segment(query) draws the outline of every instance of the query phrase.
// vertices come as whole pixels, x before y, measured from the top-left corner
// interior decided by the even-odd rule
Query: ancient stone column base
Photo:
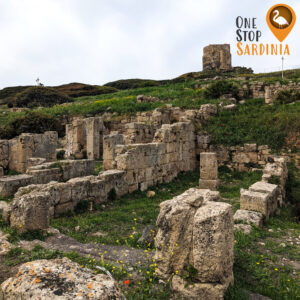
[[[199,188],[202,189],[209,189],[213,191],[216,191],[218,188],[220,184],[219,180],[208,180],[200,179],[199,182]]]

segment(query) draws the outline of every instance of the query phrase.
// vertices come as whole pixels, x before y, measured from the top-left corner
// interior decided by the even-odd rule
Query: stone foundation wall
[[[220,145],[211,144],[211,136],[204,132],[198,132],[197,136],[197,140],[196,155],[200,156],[200,153],[205,152],[216,152],[219,166],[225,165],[232,169],[243,171],[248,171],[257,166],[265,166],[267,163],[269,158],[273,157],[271,151],[267,145],[247,144],[242,145],[244,146],[238,146],[228,147]]]
[[[169,182],[182,171],[188,171],[196,168],[195,142],[194,127],[190,122],[179,122],[171,125],[167,124],[162,125],[161,129],[157,130],[152,143],[146,144],[132,144],[124,145],[124,140],[121,135],[117,134],[108,136],[104,138],[104,169],[111,168],[125,171],[126,175],[125,179],[129,186],[129,191],[133,191],[138,189],[145,190],[149,187],[164,182]]]
[[[208,299],[213,300],[222,299],[227,288],[233,281],[234,239],[233,232],[233,213],[232,206],[226,203],[214,202],[219,199],[219,193],[211,191],[207,189],[189,189],[189,190],[174,198],[160,204],[160,213],[157,219],[158,232],[155,241],[156,250],[155,259],[157,264],[156,275],[164,280],[172,279],[172,288],[178,299]],[[184,280],[191,268],[195,269],[194,282],[188,282]]]
[[[98,176],[90,176],[74,178],[66,182],[51,182],[47,184],[31,185],[20,188],[16,194],[12,203],[10,211],[10,225],[16,228],[20,232],[25,232],[29,230],[44,229],[49,227],[49,221],[51,217],[57,217],[61,214],[74,209],[79,201],[91,201],[95,203],[103,203],[107,201],[109,192],[114,188],[118,197],[128,193],[128,188],[125,182],[125,172],[116,170],[101,172]]]
[[[280,91],[284,91],[291,90],[300,91],[300,82],[296,83],[297,82],[290,82],[289,84],[283,85],[282,86],[280,82],[276,82],[275,84],[272,84],[265,87],[265,103],[270,104],[274,103],[278,94]]]
[[[83,176],[93,175],[95,167],[95,160],[65,160],[58,162],[51,162],[45,163],[35,166],[29,167],[27,170],[27,174],[23,174],[12,176],[5,176],[0,179],[0,197],[10,197],[14,195],[20,187],[22,187],[33,184],[45,184],[51,181],[66,181],[72,178]]]
[[[19,172],[25,172],[29,164],[29,160],[32,158],[43,158],[47,161],[56,161],[56,150],[58,138],[57,132],[52,131],[48,131],[43,134],[38,134],[24,133],[17,137],[13,139],[9,140],[0,140],[0,165],[3,169],[7,169],[12,170]]]

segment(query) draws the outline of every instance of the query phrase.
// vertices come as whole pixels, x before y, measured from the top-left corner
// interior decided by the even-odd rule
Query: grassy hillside
[[[236,93],[236,89],[240,86],[242,78],[271,82],[279,79],[280,72],[261,74],[222,72],[211,72],[200,72],[188,73],[172,80],[157,81],[136,79],[128,80],[121,80],[109,83],[102,87],[83,85],[77,83],[55,87],[60,91],[73,96],[73,102],[48,108],[28,110],[49,117],[55,122],[60,120],[64,117],[81,116],[90,116],[102,114],[106,112],[116,113],[116,115],[133,114],[142,111],[147,111],[170,104],[187,109],[197,109],[204,103],[217,103],[221,102],[214,88],[211,93],[207,93],[207,90],[196,88],[202,84],[216,83],[211,78],[217,75],[226,78],[225,93],[226,86],[231,86],[230,92]],[[286,145],[286,139],[296,135],[300,128],[300,104],[298,103],[292,105],[278,104],[271,106],[264,104],[263,99],[248,99],[247,104],[240,105],[236,111],[223,111],[209,121],[204,127],[213,137],[213,142],[228,145],[236,145],[248,142],[256,142],[260,144],[267,144],[277,151]],[[15,128],[15,124],[25,119],[28,112],[11,112],[2,105],[0,117],[0,138],[6,138],[20,133],[23,129]],[[141,94],[157,97],[162,101],[152,103],[138,103],[136,97]],[[299,80],[300,70],[285,71],[286,79]],[[5,89],[0,91],[0,96],[12,97],[12,91]],[[78,97],[82,92],[93,93],[99,88],[101,94]],[[16,91],[20,91],[21,87],[17,87]],[[26,130],[31,130],[27,126]]]

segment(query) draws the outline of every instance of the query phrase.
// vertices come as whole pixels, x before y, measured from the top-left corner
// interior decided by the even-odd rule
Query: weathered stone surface
[[[156,274],[161,278],[166,279],[172,277],[173,272],[178,275],[173,277],[172,283],[173,291],[182,299],[222,299],[223,295],[229,284],[233,279],[232,267],[233,263],[233,215],[231,205],[224,203],[209,201],[216,198],[216,194],[206,189],[189,189],[188,191],[170,200],[163,202],[160,206],[161,210],[157,220],[158,231],[155,242],[156,248],[156,252],[155,257],[157,265]],[[196,269],[196,282],[191,286],[186,287],[187,283],[182,279],[191,265]]]
[[[208,283],[194,283],[190,285],[179,276],[175,275],[172,280],[172,284],[173,292],[178,295],[179,299],[190,300],[220,300],[224,299],[224,295],[230,283],[232,282],[233,278],[230,278],[225,284],[215,283],[214,284]]]
[[[7,241],[9,235],[7,234],[6,234],[0,230],[0,256],[2,255],[6,255],[12,248],[12,244],[8,242],[8,239]],[[0,292],[0,300],[1,298],[1,290]]]
[[[2,217],[4,221],[4,222],[8,223],[9,221],[10,214],[11,210],[11,203],[9,203],[4,201],[0,201],[0,214]]]
[[[200,177],[201,179],[210,180],[214,180],[218,179],[218,166],[217,157],[216,153],[206,152],[202,152],[204,153],[200,153]]]
[[[203,52],[203,70],[228,70],[232,69],[231,60],[230,45],[228,44],[215,44],[204,47]]]
[[[268,183],[261,181],[260,181],[253,184],[249,187],[249,190],[252,191],[264,193],[271,194],[269,195],[275,196],[278,191],[278,189],[277,185]]]
[[[209,189],[214,191],[218,190],[220,182],[218,181],[220,180],[209,180],[201,179],[200,177],[199,184],[199,188],[202,189]]]
[[[270,216],[271,212],[270,206],[271,207],[273,207],[273,200],[270,194],[265,193],[246,190],[241,189],[240,206],[241,209],[246,210],[251,210],[260,212],[268,218]]]
[[[240,231],[247,235],[251,233],[252,228],[251,225],[243,224],[234,224],[234,231],[237,232],[235,231]]]
[[[20,174],[20,175],[9,176],[5,176],[0,178],[0,196],[3,197],[9,197],[14,195],[20,187],[29,185],[33,183],[33,176],[24,174]]]
[[[22,233],[30,230],[45,229],[49,227],[50,215],[49,211],[51,206],[49,199],[50,197],[48,193],[42,192],[31,194],[26,194],[20,197],[15,199],[12,203],[11,210],[10,222],[11,226],[16,228],[18,232]]]
[[[203,204],[201,208],[197,210],[196,214],[194,215],[193,228],[193,249],[192,253],[193,261],[193,265],[198,271],[196,277],[201,282],[215,282],[226,283],[227,279],[233,277],[232,269],[233,263],[233,247],[234,243],[233,230],[233,214],[231,205],[220,202],[210,202],[210,201]]]
[[[0,165],[2,168],[6,168],[8,167],[9,159],[9,141],[7,140],[0,140]]]
[[[85,158],[92,159],[98,159],[100,156],[100,150],[102,142],[104,127],[103,119],[100,117],[93,117],[89,118],[83,119],[78,119],[74,120],[71,124],[66,124],[66,158],[74,158],[81,159]]]
[[[200,176],[199,185],[200,189],[204,189],[217,190],[219,185],[218,176],[218,164],[217,157],[216,153],[207,152],[203,152],[201,153],[200,154]]]
[[[9,169],[14,170],[20,172],[26,172],[28,165],[29,159],[36,157],[40,158],[44,158],[48,161],[56,161],[56,150],[58,138],[58,133],[53,131],[49,131],[42,134],[22,133],[21,135],[13,139],[9,140]]]
[[[170,277],[171,274],[179,270],[183,271],[186,265],[188,265],[190,253],[192,249],[193,222],[194,216],[197,210],[202,204],[204,200],[204,196],[202,190],[191,189],[171,200],[165,201],[160,204],[160,213],[157,219],[156,225],[159,227],[155,243],[157,251],[155,257],[158,267],[156,272],[158,276],[165,279]],[[183,253],[182,249],[186,249]]]
[[[258,227],[262,227],[263,223],[263,217],[262,213],[257,212],[248,210],[238,209],[234,215],[234,221],[237,222],[241,222],[245,224],[251,225],[255,225]]]
[[[200,116],[200,118],[204,120],[208,120],[211,116],[216,115],[218,111],[217,105],[213,104],[203,104],[205,105],[201,105],[199,112]]]
[[[120,299],[126,299],[118,287],[116,282],[106,275],[101,274],[97,274],[86,268],[82,268],[77,264],[66,258],[61,259],[49,260],[39,260],[26,263],[20,266],[16,276],[10,278],[1,284],[1,289],[4,299],[11,300],[26,300],[28,299],[37,300],[41,299],[46,300],[59,299],[63,300],[84,299],[97,299],[101,300]]]

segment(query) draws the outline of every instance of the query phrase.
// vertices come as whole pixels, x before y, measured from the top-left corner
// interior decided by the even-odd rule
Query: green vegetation
[[[233,97],[237,98],[238,94],[238,86],[228,81],[221,80],[213,83],[204,90],[204,97],[208,99],[217,99],[221,96],[225,94],[232,94]]]
[[[16,95],[14,99],[10,104],[10,106],[32,108],[41,106],[42,107],[49,107],[54,105],[63,103],[72,102],[72,98],[71,98],[60,92],[54,89],[43,87],[30,87]]]
[[[293,102],[297,100],[300,100],[300,92],[296,90],[291,89],[289,90],[280,91],[277,96],[275,102],[281,104],[287,104]]]
[[[159,81],[152,80],[138,79],[128,79],[126,80],[119,80],[112,82],[107,83],[103,86],[108,87],[110,87],[115,88],[121,90],[132,89],[149,87],[161,85]]]
[[[259,145],[269,145],[273,150],[278,151],[286,145],[286,138],[288,133],[295,132],[299,132],[300,128],[300,120],[299,116],[300,112],[300,103],[296,103],[293,105],[277,105],[269,106],[264,104],[264,100],[260,99],[248,100],[245,104],[239,105],[235,111],[224,111],[220,112],[215,116],[211,118],[205,126],[205,128],[212,136],[214,143],[230,146],[237,145],[241,145],[245,143],[256,143]]]
[[[286,232],[296,235],[300,233],[299,225],[296,222],[296,218],[291,215],[292,207],[283,211],[280,217],[271,218],[269,222],[265,224],[264,229],[254,229],[249,236],[239,232],[235,233],[235,251],[234,274],[236,285],[228,290],[227,294],[229,295],[242,293],[242,289],[246,289],[269,297],[272,299],[299,299],[300,292],[299,277],[289,265],[290,260],[300,260],[299,253],[296,246],[289,245],[284,248],[278,244],[278,240],[274,242],[274,235],[281,238],[283,240],[287,238]],[[224,299],[241,299],[227,297]]]
[[[94,213],[86,213],[69,217],[64,217],[57,219],[51,221],[52,226],[58,229],[63,233],[67,234],[72,237],[83,243],[93,242],[117,245],[124,245],[137,246],[137,241],[140,236],[142,231],[146,225],[155,225],[156,219],[159,212],[159,203],[182,193],[189,188],[197,186],[199,178],[199,170],[180,175],[175,181],[169,184],[162,184],[152,189],[156,194],[154,198],[147,198],[146,192],[137,191],[108,203],[105,207],[97,206],[98,210]],[[80,226],[80,231],[75,231],[75,226]],[[97,232],[101,232],[101,236],[92,235]]]
[[[7,104],[12,102],[16,95],[17,94],[24,91],[25,90],[31,86],[17,86],[15,87],[8,87],[0,90],[0,100],[2,104]]]
[[[262,175],[262,171],[247,172],[233,171],[226,167],[227,166],[223,166],[219,168],[219,178],[221,182],[221,185],[219,189],[221,197],[226,201],[232,204],[235,212],[239,208],[240,188],[247,188],[254,183],[261,180]]]
[[[107,86],[103,86],[91,85],[79,83],[69,83],[71,84],[60,85],[62,86],[51,87],[54,89],[61,92],[70,97],[75,98],[81,97],[84,96],[92,96],[104,94],[113,93],[118,91],[118,89],[111,87]]]
[[[59,136],[63,136],[65,129],[61,123],[59,119],[37,111],[32,111],[20,114],[16,114],[15,118],[11,118],[5,125],[0,125],[0,139],[9,139],[19,135],[22,133],[41,133],[52,130],[58,132]]]

